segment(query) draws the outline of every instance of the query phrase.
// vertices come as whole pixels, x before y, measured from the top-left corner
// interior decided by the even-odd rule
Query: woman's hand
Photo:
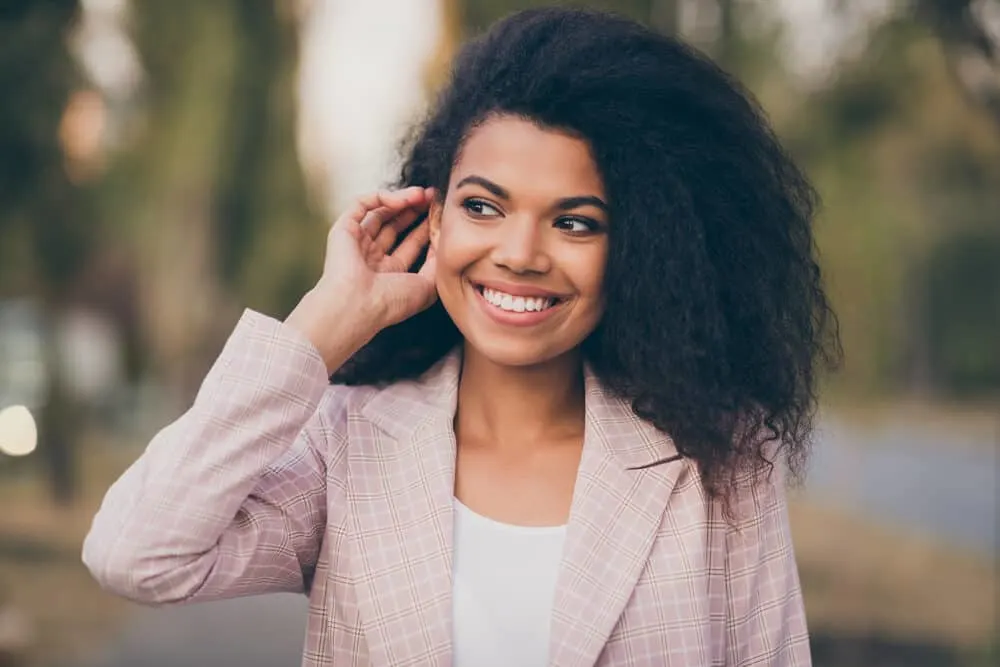
[[[408,272],[429,240],[429,225],[426,219],[410,231],[396,247],[397,241],[428,208],[434,196],[432,188],[411,187],[397,191],[384,191],[361,197],[352,208],[336,221],[329,232],[322,277],[286,320],[287,324],[300,330],[319,350],[331,373],[383,328],[402,321],[432,305],[437,298],[434,280],[435,260],[432,250],[418,273]]]

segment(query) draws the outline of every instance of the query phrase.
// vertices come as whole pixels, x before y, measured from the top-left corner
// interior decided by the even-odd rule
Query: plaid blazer
[[[460,360],[453,353],[417,381],[400,382],[385,388],[329,386],[323,361],[304,338],[275,320],[247,310],[209,374],[189,411],[154,437],[145,452],[108,491],[83,546],[83,561],[104,588],[144,604],[172,604],[282,591],[308,592],[310,610],[302,664],[348,666],[451,665],[452,512],[455,447],[453,425]],[[745,486],[738,499],[739,522],[733,527],[722,521],[717,503],[708,502],[695,467],[685,460],[642,468],[677,451],[667,436],[633,414],[627,404],[607,394],[589,371],[586,380],[586,430],[551,623],[550,664],[558,667],[754,665],[790,667],[810,664],[806,625],[780,480]]]

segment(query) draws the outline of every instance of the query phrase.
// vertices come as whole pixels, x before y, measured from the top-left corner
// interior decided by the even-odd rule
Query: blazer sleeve
[[[304,592],[316,565],[326,522],[326,451],[347,442],[342,425],[337,423],[345,388],[330,387],[324,363],[307,339],[278,321],[248,310],[244,313],[187,412],[156,435],[141,456],[108,490],[83,545],[83,561],[102,587],[137,602],[151,605],[226,598],[269,592]]]
[[[753,484],[748,482],[742,487],[736,509],[737,525],[728,529],[726,541],[726,596],[728,602],[726,636],[726,666],[733,667],[765,666],[770,667],[808,667],[811,663],[809,640],[798,572],[791,538],[786,500],[780,465],[776,465],[772,474]]]

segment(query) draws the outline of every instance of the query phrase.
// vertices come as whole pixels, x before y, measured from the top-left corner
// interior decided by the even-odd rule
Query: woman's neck
[[[467,345],[464,350],[455,421],[455,431],[460,443],[506,450],[512,453],[522,449],[537,447],[539,443],[561,444],[570,438],[582,438],[584,422],[584,384],[581,357],[575,350],[539,365],[527,367],[515,367],[496,364]]]

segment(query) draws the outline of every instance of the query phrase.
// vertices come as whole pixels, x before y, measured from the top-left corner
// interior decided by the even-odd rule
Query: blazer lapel
[[[348,496],[354,525],[352,559],[360,615],[374,665],[450,665],[452,640],[452,552],[455,445],[453,423],[461,357],[453,352],[418,381],[393,383],[350,412],[348,429],[351,445],[348,449]]]
[[[550,664],[559,667],[589,667],[595,664],[629,599],[656,538],[669,497],[685,464],[678,460],[650,466],[654,462],[676,455],[676,449],[669,437],[635,416],[627,402],[607,394],[591,371],[586,369],[586,425],[583,451],[572,502],[564,553],[557,586],[551,629]]]

